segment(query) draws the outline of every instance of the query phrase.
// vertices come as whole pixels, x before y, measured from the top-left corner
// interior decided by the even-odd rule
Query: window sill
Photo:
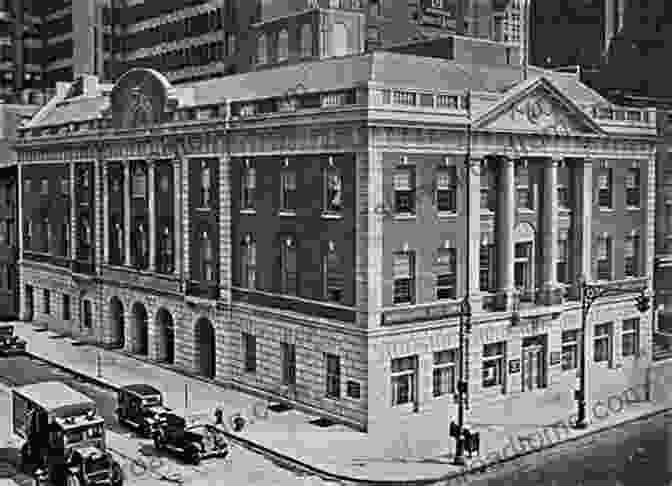
[[[407,213],[396,213],[398,214],[394,214],[394,220],[401,221],[406,221],[413,220],[417,219],[415,214]]]
[[[603,207],[601,206],[598,208],[600,212],[607,213],[612,213],[616,210],[612,207]]]
[[[240,212],[240,214],[247,215],[256,215],[256,210],[254,209],[241,209]]]
[[[342,214],[332,213],[322,213],[321,218],[324,219],[338,220],[343,219],[343,215]]]
[[[439,211],[437,216],[441,219],[454,218],[458,216],[457,211]]]
[[[481,206],[481,212],[480,210],[481,216],[494,216],[495,212],[492,210],[486,208],[482,208]]]
[[[283,217],[296,217],[296,212],[294,211],[286,210],[282,210],[278,212],[278,216]]]
[[[212,208],[210,207],[200,207],[196,208],[196,211],[201,212],[208,212],[212,210]]]
[[[641,207],[637,206],[626,206],[626,210],[629,211],[641,211]]]
[[[525,214],[534,214],[536,211],[534,209],[528,208],[518,208],[517,211],[518,213]]]

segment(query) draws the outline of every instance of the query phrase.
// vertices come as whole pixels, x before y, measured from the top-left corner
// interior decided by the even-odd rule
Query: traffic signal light
[[[646,295],[642,295],[636,298],[636,306],[639,312],[643,313],[649,310],[650,306],[650,297]]]

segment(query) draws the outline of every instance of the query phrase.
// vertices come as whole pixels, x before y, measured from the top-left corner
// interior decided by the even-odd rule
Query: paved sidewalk
[[[267,420],[257,420],[247,426],[238,436],[253,443],[328,473],[357,480],[380,481],[408,481],[443,478],[460,473],[461,469],[451,464],[450,452],[440,450],[430,457],[413,457],[412,444],[403,458],[385,456],[365,434],[341,425],[321,428],[308,423],[317,417],[294,410],[282,413],[269,412]],[[221,407],[226,417],[240,412],[251,418],[254,405],[265,401],[237,391],[231,390],[128,356],[121,352],[100,349],[93,346],[75,346],[69,338],[55,338],[53,331],[37,332],[34,326],[28,323],[16,322],[16,333],[28,341],[28,352],[87,376],[93,377],[114,387],[141,382],[152,384],[163,391],[167,406],[175,408],[185,408],[185,384],[188,384],[189,396],[186,409],[190,414],[213,417],[212,413],[216,407]],[[535,435],[537,441],[528,442],[529,450],[546,447],[553,443],[592,433],[665,408],[660,405],[644,402],[627,404],[622,410],[595,421],[587,430],[579,431],[566,427],[545,430],[545,442],[540,439],[540,431],[555,422],[566,420],[574,410],[560,403],[547,405],[525,412],[526,424],[506,422],[506,417],[515,415],[506,410],[487,410],[487,416],[479,416],[470,410],[467,425],[473,430],[481,432],[481,459],[474,459],[469,467],[479,469],[482,465],[526,452],[518,438]],[[101,377],[97,377],[97,357],[100,356]]]

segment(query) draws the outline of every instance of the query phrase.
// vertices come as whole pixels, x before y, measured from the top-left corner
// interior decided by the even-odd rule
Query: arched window
[[[287,60],[289,52],[289,45],[288,47],[289,39],[288,32],[286,29],[282,29],[278,34],[277,55],[277,59],[279,62]]]
[[[339,22],[334,24],[333,28],[332,39],[332,56],[337,57],[345,56],[349,53],[348,44],[348,30],[345,24]]]
[[[257,64],[260,65],[266,64],[268,62],[267,55],[267,39],[265,34],[260,34],[257,39]]]
[[[313,53],[313,39],[312,28],[311,24],[304,24],[301,29],[300,37],[301,43],[301,57],[304,58],[308,57],[312,57]]]

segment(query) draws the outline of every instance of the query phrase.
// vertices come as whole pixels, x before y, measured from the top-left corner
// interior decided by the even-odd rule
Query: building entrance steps
[[[74,346],[71,339],[53,339],[51,331],[39,332],[29,323],[15,322],[16,334],[27,340],[29,353],[114,388],[133,383],[146,382],[163,391],[167,406],[185,409],[185,383],[189,393],[186,409],[188,413],[214,419],[214,409],[222,408],[225,419],[239,413],[251,416],[256,403],[258,417],[240,432],[233,434],[250,444],[250,448],[260,451],[268,450],[331,475],[363,481],[412,481],[446,478],[457,475],[464,469],[451,465],[453,442],[449,441],[432,448],[406,442],[405,447],[382,447],[380,439],[342,425],[322,427],[309,423],[319,417],[294,410],[277,413],[265,410],[268,402],[253,396],[210,383],[128,356],[124,353],[88,345]],[[498,462],[509,457],[544,448],[667,409],[669,401],[626,403],[620,411],[615,404],[612,411],[600,411],[601,418],[594,418],[588,430],[576,430],[564,424],[575,411],[574,401],[565,399],[552,400],[538,389],[520,401],[514,400],[501,405],[473,408],[466,413],[466,424],[468,428],[481,434],[480,458],[467,459],[468,468],[480,468],[486,463]],[[390,442],[404,442],[402,437],[389,437]]]

